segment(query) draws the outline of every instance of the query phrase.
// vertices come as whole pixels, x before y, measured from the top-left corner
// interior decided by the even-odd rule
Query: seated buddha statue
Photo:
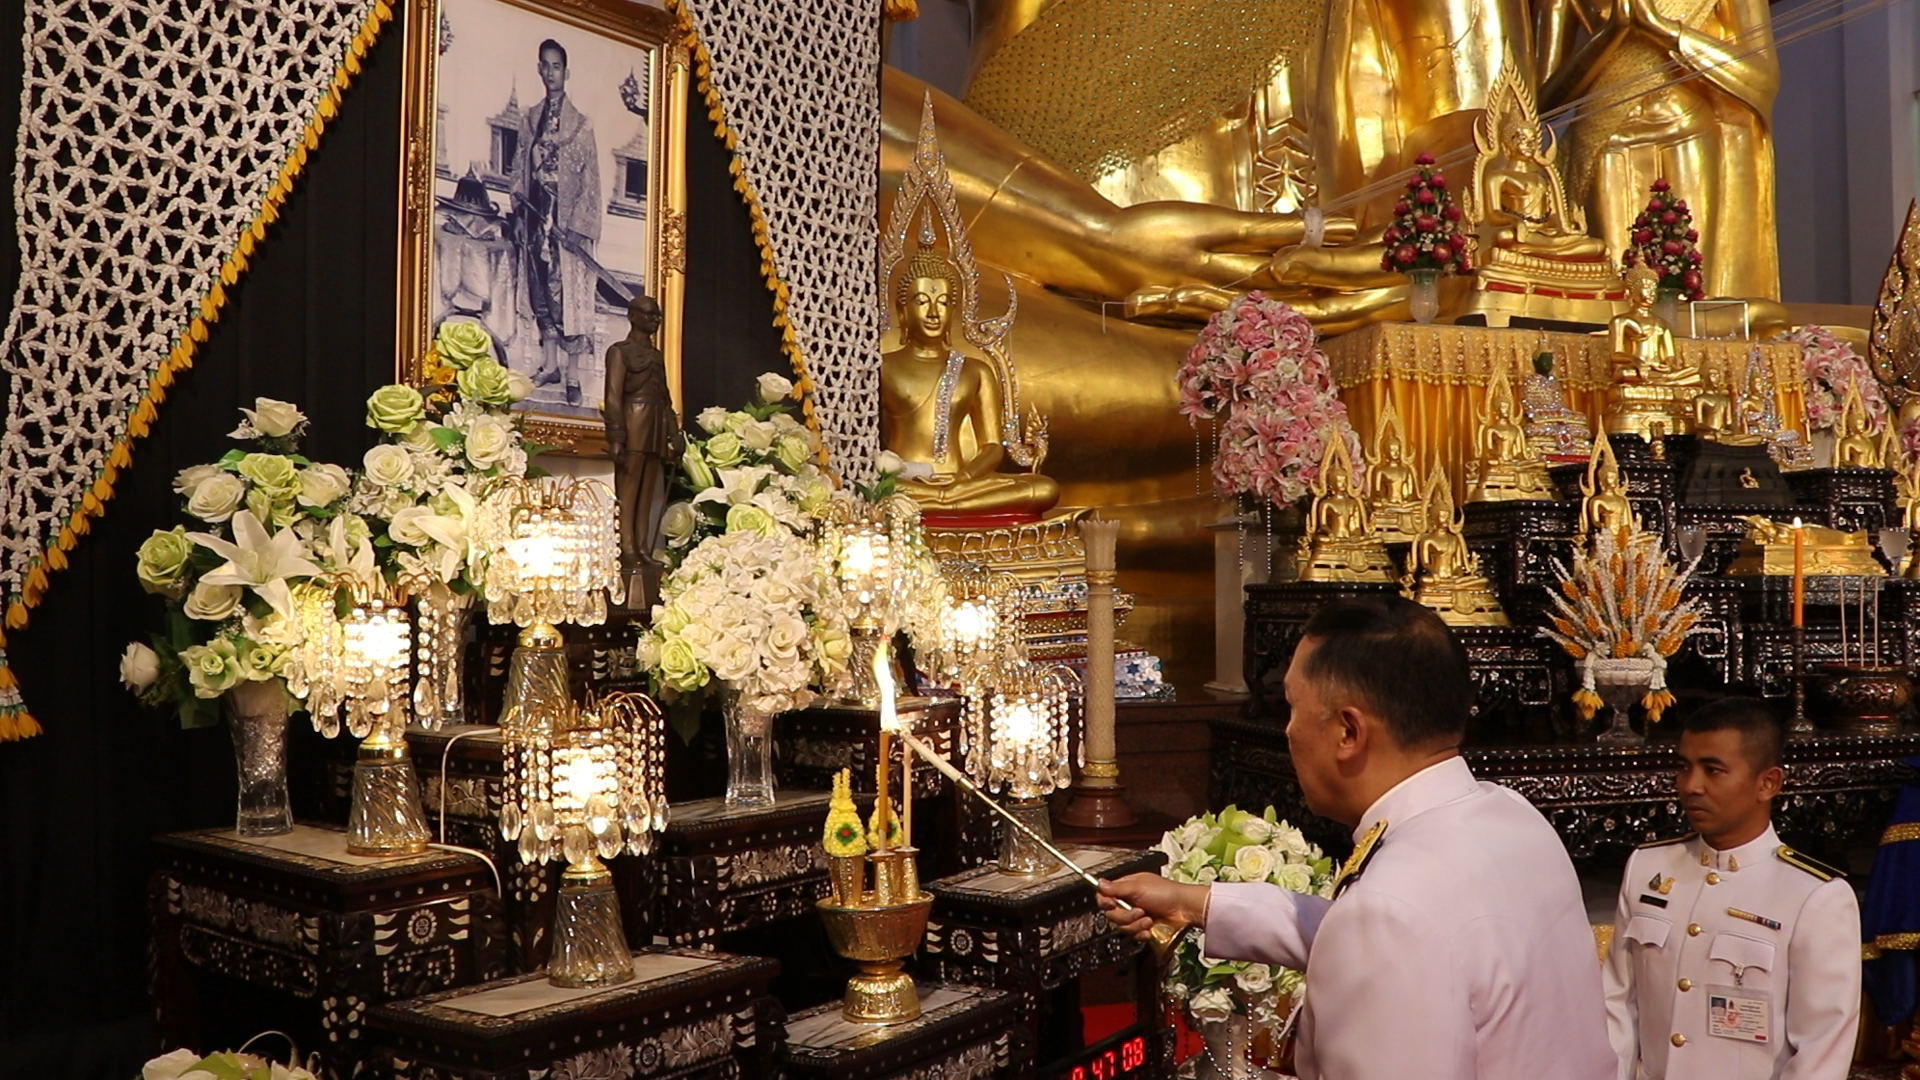
[[[1607,432],[1617,434],[1638,434],[1651,444],[1668,434],[1684,434],[1692,429],[1689,403],[1701,382],[1700,369],[1679,360],[1671,330],[1654,311],[1660,276],[1652,269],[1640,264],[1625,273],[1629,308],[1609,321],[1611,378],[1606,415]]]
[[[1397,411],[1389,398],[1377,427],[1368,470],[1367,497],[1371,510],[1373,529],[1384,543],[1411,542],[1425,529],[1425,502],[1420,492],[1419,479],[1412,465],[1407,461],[1405,443]]]
[[[899,488],[921,505],[930,523],[942,518],[985,518],[1000,521],[1035,521],[1059,502],[1059,487],[1043,474],[1002,472],[1007,459],[1003,389],[992,366],[951,346],[950,332],[961,310],[962,280],[955,263],[932,247],[924,235],[920,247],[899,274],[893,299],[903,344],[881,357],[881,426],[884,445],[905,461],[925,467],[912,478],[903,477]]]
[[[1475,456],[1470,466],[1470,502],[1555,498],[1544,462],[1529,443],[1526,431],[1518,419],[1510,379],[1504,371],[1499,371],[1489,384],[1487,402],[1476,418],[1474,437]]]
[[[1582,482],[1582,501],[1578,529],[1581,537],[1601,532],[1620,532],[1628,529],[1637,521],[1619,466],[1607,439],[1596,439],[1586,475]]]
[[[1344,439],[1336,435],[1328,440],[1318,475],[1311,486],[1313,497],[1303,541],[1304,556],[1299,575],[1300,580],[1319,582],[1392,582],[1391,563],[1381,540],[1374,532],[1366,500],[1354,487],[1351,462]]]
[[[1836,427],[1836,440],[1834,448],[1834,466],[1839,467],[1868,468],[1885,468],[1886,463],[1881,444],[1870,432],[1871,421],[1857,383],[1848,385]]]
[[[1591,425],[1586,415],[1567,404],[1564,385],[1553,375],[1554,353],[1543,351],[1536,355],[1534,362],[1535,372],[1527,377],[1523,385],[1525,428],[1530,445],[1545,459],[1584,459],[1591,453],[1592,441]]]
[[[1436,611],[1447,625],[1505,626],[1509,625],[1491,583],[1481,574],[1478,557],[1469,550],[1450,493],[1450,485],[1442,468],[1436,466],[1426,486],[1427,528],[1414,542],[1409,561],[1409,572],[1401,580],[1409,597]]]
[[[1606,257],[1606,245],[1569,224],[1565,199],[1550,159],[1543,153],[1538,123],[1523,115],[1511,117],[1499,137],[1499,152],[1479,168],[1480,194],[1482,211],[1477,228],[1483,247],[1509,249],[1525,253]]]

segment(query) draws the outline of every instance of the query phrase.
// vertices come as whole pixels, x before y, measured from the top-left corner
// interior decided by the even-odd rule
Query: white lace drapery
[[[881,4],[875,0],[671,0],[679,16],[692,22],[696,64],[716,127],[735,155],[736,183],[751,209],[788,350],[808,392],[808,407],[827,441],[834,469],[844,477],[870,480],[872,458],[879,448],[879,298],[876,278],[880,109],[878,78]]]
[[[20,629],[92,518],[99,515],[177,373],[185,369],[283,200],[390,10],[385,0],[118,0],[26,0],[25,71],[14,190],[22,270],[0,347],[9,389],[0,453],[0,579],[8,628]],[[0,650],[0,741],[38,733]]]

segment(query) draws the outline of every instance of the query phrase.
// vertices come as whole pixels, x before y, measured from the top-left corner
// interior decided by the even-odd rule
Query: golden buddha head
[[[1541,153],[1541,138],[1536,124],[1517,111],[1508,117],[1503,142],[1510,157],[1537,162]]]
[[[1643,307],[1651,307],[1657,300],[1660,277],[1657,271],[1643,264],[1638,264],[1628,269],[1623,276],[1630,302],[1636,309]]]
[[[902,267],[896,280],[895,303],[904,337],[910,341],[925,344],[946,343],[953,322],[954,309],[963,298],[961,272],[951,256],[937,248],[931,213],[923,211],[919,229],[918,248]]]

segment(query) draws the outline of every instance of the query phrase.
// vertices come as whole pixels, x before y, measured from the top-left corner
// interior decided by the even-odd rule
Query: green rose
[[[778,529],[778,524],[771,514],[759,507],[751,504],[741,504],[730,507],[726,517],[727,532],[754,532],[764,536],[773,536]]]
[[[471,400],[493,405],[507,405],[513,401],[513,388],[507,369],[489,357],[475,361],[460,371],[456,378],[457,386],[461,395]]]
[[[705,445],[705,453],[708,460],[717,468],[730,468],[738,465],[742,462],[745,448],[741,438],[731,432],[723,432],[711,437]]]
[[[670,546],[681,546],[691,538],[698,525],[698,517],[690,503],[683,501],[673,503],[665,508],[661,520],[661,531]]]
[[[813,476],[806,478],[801,496],[796,500],[799,507],[805,513],[814,514],[827,504],[832,496],[832,487],[822,476]]]
[[[806,439],[791,435],[785,435],[778,439],[773,450],[774,456],[779,463],[790,471],[796,471],[812,457],[812,450]]]
[[[487,331],[477,323],[462,321],[449,321],[442,324],[437,335],[434,348],[444,363],[462,372],[482,359],[493,360],[493,342]]]
[[[244,680],[260,680],[280,674],[286,663],[288,652],[285,647],[247,642],[242,642],[242,647],[236,651],[240,678]]]
[[[690,443],[683,452],[682,466],[692,488],[697,492],[715,486],[717,479],[703,456],[700,447]]]
[[[220,639],[207,646],[193,646],[180,650],[179,654],[196,697],[207,699],[217,698],[242,680],[236,651],[230,642]]]
[[[255,488],[247,493],[244,503],[245,509],[264,525],[271,522],[277,502],[265,489]]]
[[[679,691],[692,691],[705,685],[708,680],[708,671],[700,662],[691,643],[684,638],[676,636],[662,642],[659,654],[659,669],[663,684]]]
[[[694,621],[686,609],[677,603],[671,603],[658,608],[654,626],[658,632],[668,635],[677,635]]]
[[[292,498],[301,491],[301,480],[298,469],[294,462],[285,456],[272,454],[250,453],[242,457],[237,466],[238,473],[252,483],[256,489],[264,491],[277,501]]]
[[[424,415],[424,400],[419,391],[408,385],[395,384],[381,387],[366,402],[366,424],[384,432],[397,434],[404,432]]]
[[[156,531],[138,548],[136,575],[146,592],[170,594],[176,592],[195,544],[186,538],[184,527],[177,527],[170,531]]]

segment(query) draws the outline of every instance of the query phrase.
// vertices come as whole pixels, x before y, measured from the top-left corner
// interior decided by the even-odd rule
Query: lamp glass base
[[[1059,861],[1024,831],[1006,823],[1002,828],[1002,841],[998,861],[999,870],[1006,873],[1040,876],[1061,868]],[[1050,842],[1052,834],[1048,801],[1042,798],[1015,798],[1007,800],[1006,809],[1031,830]]]
[[[403,736],[399,742],[382,745],[363,744],[354,767],[351,805],[347,833],[347,852],[361,856],[394,856],[426,852],[430,838],[416,776]]]
[[[605,871],[587,881],[566,880],[557,895],[548,978],[552,985],[572,988],[609,986],[633,980],[633,959],[626,943],[618,899],[609,875]]]

